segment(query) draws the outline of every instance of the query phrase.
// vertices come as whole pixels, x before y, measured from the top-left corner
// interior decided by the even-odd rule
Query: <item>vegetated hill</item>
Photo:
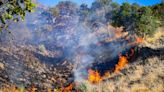
[[[99,11],[99,9],[96,9],[96,13],[94,14],[84,16],[84,19],[80,16],[82,23],[78,19],[79,15],[77,15],[77,8],[75,4],[70,2],[61,2],[57,7],[61,9],[58,15],[54,17],[46,8],[44,9],[40,7],[36,9],[36,12],[27,15],[26,18],[27,21],[14,24],[9,28],[13,30],[14,40],[10,43],[7,33],[3,32],[0,38],[1,42],[0,53],[0,85],[3,91],[3,87],[10,87],[7,85],[17,85],[15,86],[23,85],[28,88],[32,87],[36,87],[39,91],[43,90],[52,89],[58,89],[67,86],[71,83],[75,81],[73,73],[74,65],[69,60],[76,57],[69,57],[77,54],[80,55],[85,56],[84,54],[89,55],[93,50],[93,55],[97,55],[99,64],[102,63],[103,59],[108,59],[115,52],[118,54],[120,43],[117,49],[117,41],[116,39],[120,39],[118,43],[121,42],[125,44],[124,41],[127,35],[126,32],[124,37],[117,35],[116,37],[115,31],[111,32],[110,30],[106,29],[108,27],[105,21],[104,17],[101,17],[105,11]],[[160,31],[156,36],[148,39],[143,44],[139,46],[135,46],[137,49],[133,57],[129,60],[129,64],[121,71],[117,74],[113,74],[98,84],[87,83],[88,81],[80,86],[76,86],[72,91],[78,92],[82,91],[87,92],[110,92],[131,91],[129,92],[138,91],[153,91],[163,92],[164,82],[163,84],[164,78],[163,77],[164,73],[163,68],[164,67],[163,60],[164,55],[163,44],[164,39],[163,35],[157,35],[164,32]],[[103,48],[99,47],[97,50],[95,47],[105,43],[95,43],[105,39],[106,37],[110,37],[107,40],[109,47]],[[117,32],[121,34],[122,30]],[[110,38],[114,38],[114,42],[112,44],[113,39]],[[104,54],[99,57],[100,54]],[[99,14],[99,16],[95,15]],[[100,32],[103,30],[104,32]]]

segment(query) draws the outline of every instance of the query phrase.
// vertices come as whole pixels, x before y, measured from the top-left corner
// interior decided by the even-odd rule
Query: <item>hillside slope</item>
[[[156,35],[155,33],[155,37],[152,37],[150,42],[146,39],[146,41],[138,47],[138,51],[134,53],[136,54],[134,56],[129,62],[129,63],[123,70],[116,74],[112,74],[107,78],[102,81],[104,82],[101,82],[95,85],[87,82],[84,82],[84,86],[85,84],[86,88],[79,88],[80,91],[85,92],[164,92],[164,38],[163,34],[159,34],[162,35],[156,38],[157,33]],[[152,40],[153,38],[153,42]]]

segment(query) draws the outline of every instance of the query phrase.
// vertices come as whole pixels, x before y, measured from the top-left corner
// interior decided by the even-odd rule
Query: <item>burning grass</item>
[[[151,57],[153,58],[149,58],[144,61],[140,60],[136,61],[138,62],[133,64],[127,65],[127,67],[123,70],[125,71],[120,73],[114,74],[116,73],[111,73],[110,78],[107,79],[102,82],[100,82],[96,85],[94,85],[88,82],[84,82],[84,83],[87,87],[88,88],[84,91],[81,92],[163,92],[164,90],[164,79],[163,81],[164,76],[164,72],[162,71],[164,66],[164,61],[159,59],[158,57]],[[146,62],[146,64],[143,64],[143,62]]]
[[[19,86],[11,85],[4,85],[0,88],[0,92],[36,92],[36,88],[35,87],[29,88],[28,89],[23,86]]]
[[[0,92],[39,92],[37,91],[42,92],[72,92],[73,88],[75,87],[74,83],[71,84],[66,87],[63,87],[58,89],[54,89],[48,88],[45,90],[38,90],[36,87],[26,88],[24,86],[20,86],[10,85],[12,86],[7,85],[0,88]]]
[[[90,69],[88,71],[88,81],[93,84],[97,84],[101,82],[102,82],[102,80],[109,78],[110,78],[111,73],[110,70],[105,72],[103,76],[101,74],[98,70],[94,70]],[[128,58],[129,60],[132,56],[133,58],[134,52],[135,54],[134,49],[131,49],[129,55],[127,52],[126,55],[121,55],[120,53],[118,63],[115,65],[114,70],[112,73],[115,74],[116,72],[116,74],[120,72],[121,70],[125,68],[125,67],[128,63]]]
[[[117,73],[121,71],[119,70],[122,70],[128,62],[127,57],[125,56],[119,56],[119,60],[117,65],[115,67],[114,73]]]
[[[88,76],[88,81],[92,83],[99,83],[102,79],[99,72],[97,70],[95,71],[90,69],[88,72],[89,73]]]
[[[88,71],[88,80],[90,83],[97,84],[101,82],[102,80],[110,77],[110,72],[109,71],[105,72],[103,76],[101,76],[100,72],[98,70],[94,70],[90,69]],[[119,59],[118,64],[116,64],[114,69],[114,73],[119,73],[125,66],[126,64],[127,66],[128,60],[126,56],[122,56],[120,55]]]
[[[75,86],[74,82],[73,84],[72,82],[70,85],[64,88],[62,92],[71,92]]]

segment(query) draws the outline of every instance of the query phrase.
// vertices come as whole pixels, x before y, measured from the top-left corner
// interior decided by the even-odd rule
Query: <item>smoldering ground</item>
[[[134,41],[133,39],[129,40],[125,39],[120,36],[116,36],[118,35],[115,29],[110,28],[108,24],[104,23],[105,16],[103,15],[102,17],[103,21],[99,20],[97,20],[95,18],[97,18],[97,14],[94,14],[86,16],[87,21],[80,21],[81,17],[79,14],[79,9],[80,7],[74,3],[68,1],[64,2],[60,2],[56,7],[58,11],[58,15],[54,16],[51,12],[48,11],[48,9],[43,9],[42,7],[38,7],[34,13],[27,14],[25,21],[21,22],[17,24],[13,23],[10,27],[10,30],[12,30],[13,37],[12,44],[27,45],[37,46],[41,45],[45,46],[46,50],[53,51],[57,50],[61,52],[62,53],[60,57],[60,59],[56,58],[55,59],[51,61],[46,61],[52,64],[54,64],[62,61],[63,60],[67,60],[75,65],[73,70],[75,79],[76,82],[80,82],[84,80],[87,76],[88,69],[92,67],[94,67],[92,63],[103,63],[107,61],[111,63],[111,68],[117,63],[117,59],[115,62],[114,60],[119,54],[126,50],[130,49],[131,45],[127,44]],[[111,40],[109,42],[105,42],[106,38]],[[1,37],[1,39],[8,41],[5,37],[5,39]],[[94,18],[95,20],[93,21],[92,21]]]

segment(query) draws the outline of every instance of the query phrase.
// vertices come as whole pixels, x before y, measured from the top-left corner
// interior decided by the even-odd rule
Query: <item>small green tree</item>
[[[148,36],[154,35],[153,34],[159,26],[159,23],[157,23],[157,18],[153,16],[150,16],[142,15],[138,21],[137,20],[136,32],[134,32],[143,37]]]
[[[8,27],[8,25],[7,25],[9,20],[16,21],[16,22],[20,20],[20,19],[23,20],[24,20],[24,19],[26,12],[26,11],[31,12],[32,12],[35,6],[34,2],[33,4],[31,0],[0,0],[0,30],[4,30],[3,29]]]
[[[114,12],[114,14],[112,18],[112,25],[118,27],[123,26],[125,30],[133,34],[135,33],[139,35],[140,36],[151,36],[159,26],[158,19],[153,14],[153,12],[151,8],[147,6],[140,7],[139,5],[135,4],[130,5],[129,3],[123,3],[120,7],[120,9],[119,10]]]
[[[153,15],[158,18],[161,22],[161,26],[164,26],[164,3],[159,3],[161,4],[157,4],[153,6],[152,5]]]
[[[157,18],[152,14],[153,12],[150,7],[142,7],[139,9],[139,14],[141,15],[137,18],[136,23],[135,30],[134,28],[135,33],[136,33],[141,36],[145,37],[146,36],[151,36],[159,26],[159,24]]]
[[[118,26],[116,27],[124,26],[126,29],[126,27],[129,22],[129,21],[131,14],[131,7],[129,3],[123,3],[121,7],[120,5],[120,9],[113,12],[114,13],[112,18],[112,22],[113,26]]]

